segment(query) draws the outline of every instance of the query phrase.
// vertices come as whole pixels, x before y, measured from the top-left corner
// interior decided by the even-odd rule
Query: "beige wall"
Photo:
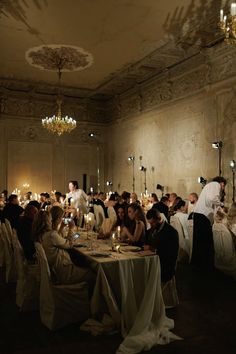
[[[235,92],[231,89],[235,88],[236,78],[233,83],[224,82],[218,87],[211,90],[205,88],[201,92],[165,105],[160,108],[155,108],[151,111],[134,115],[125,119],[120,119],[111,125],[109,132],[108,166],[109,166],[108,176],[113,179],[113,189],[121,192],[125,190],[132,191],[132,167],[126,158],[131,154],[135,156],[135,189],[138,194],[144,191],[144,173],[139,171],[139,157],[142,156],[142,165],[147,168],[147,186],[148,192],[156,192],[156,184],[159,183],[165,186],[165,192],[173,191],[185,198],[191,192],[201,192],[201,187],[197,182],[198,175],[208,179],[218,175],[218,150],[212,149],[211,142],[223,140],[222,157],[222,173],[228,180],[228,185],[226,190],[228,203],[232,198],[232,175],[229,165],[229,161],[236,158],[236,112],[234,108]]]
[[[21,190],[23,193],[30,189],[34,193],[39,193],[43,191],[50,191],[55,189],[63,192],[67,192],[68,180],[78,180],[81,187],[83,186],[83,174],[87,174],[87,190],[91,187],[97,190],[97,141],[100,145],[100,167],[101,171],[100,178],[101,188],[104,188],[104,177],[103,173],[104,169],[102,126],[90,123],[79,123],[76,131],[66,136],[56,137],[43,129],[38,121],[31,119],[18,119],[7,117],[1,121],[0,126],[1,130],[0,175],[0,185],[1,190],[7,188],[10,194],[16,188]],[[89,138],[87,134],[91,131],[96,131],[99,136],[99,140]],[[24,183],[28,183],[31,187],[23,188]]]

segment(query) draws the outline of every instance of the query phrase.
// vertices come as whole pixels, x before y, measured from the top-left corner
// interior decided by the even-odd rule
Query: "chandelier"
[[[231,44],[236,44],[236,3],[234,2],[235,3],[231,3],[230,13],[226,14],[224,14],[224,10],[222,8],[220,11],[220,19],[219,26],[220,28],[223,32],[225,36],[225,39],[226,43]]]
[[[76,121],[72,118],[68,116],[63,117],[61,111],[62,99],[60,95],[61,79],[62,72],[61,71],[61,67],[60,65],[58,69],[59,85],[59,91],[58,96],[56,101],[58,108],[57,115],[53,115],[52,117],[47,117],[43,119],[42,120],[42,126],[51,132],[58,135],[59,136],[63,134],[64,133],[70,133],[75,127],[76,129]]]

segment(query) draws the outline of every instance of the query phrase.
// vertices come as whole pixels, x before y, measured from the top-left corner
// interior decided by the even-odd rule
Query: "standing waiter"
[[[203,270],[210,270],[214,268],[214,250],[213,237],[212,226],[214,219],[214,215],[219,207],[223,206],[221,200],[224,190],[226,183],[226,179],[220,176],[217,176],[203,188],[195,207],[194,211],[193,220],[193,248],[192,253],[191,264]]]

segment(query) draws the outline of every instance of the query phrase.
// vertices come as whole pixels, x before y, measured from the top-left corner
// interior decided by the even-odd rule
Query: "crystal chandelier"
[[[43,119],[42,120],[42,126],[51,132],[58,135],[59,136],[63,134],[64,133],[70,133],[75,127],[76,129],[76,121],[72,118],[67,116],[63,117],[61,111],[62,99],[59,91],[58,96],[56,101],[58,108],[57,115],[53,115],[52,117],[47,117]],[[59,84],[59,89],[60,91],[61,81],[61,77],[62,71],[61,73],[61,68],[60,66],[58,70]]]
[[[224,10],[222,8],[220,11],[220,19],[219,26],[220,28],[223,32],[225,36],[225,39],[226,43],[231,44],[236,44],[236,3],[234,2],[235,3],[231,3],[230,13],[226,14],[224,14]]]

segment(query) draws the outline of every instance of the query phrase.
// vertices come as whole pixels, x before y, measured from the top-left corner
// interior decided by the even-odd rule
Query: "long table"
[[[137,353],[143,350],[148,350],[157,344],[166,344],[173,340],[181,339],[169,331],[174,328],[174,321],[166,317],[164,304],[161,289],[160,266],[159,258],[156,254],[146,256],[141,252],[125,252],[125,247],[121,253],[111,251],[111,246],[108,241],[96,240],[91,241],[94,235],[89,236],[89,241],[86,233],[82,233],[78,243],[87,245],[87,247],[76,247],[76,250],[86,256],[91,262],[91,266],[97,269],[97,278],[91,302],[91,314],[92,318],[86,321],[81,327],[81,329],[87,330],[96,335],[100,333],[108,332],[116,329],[120,330],[124,339],[118,348],[117,353]]]

